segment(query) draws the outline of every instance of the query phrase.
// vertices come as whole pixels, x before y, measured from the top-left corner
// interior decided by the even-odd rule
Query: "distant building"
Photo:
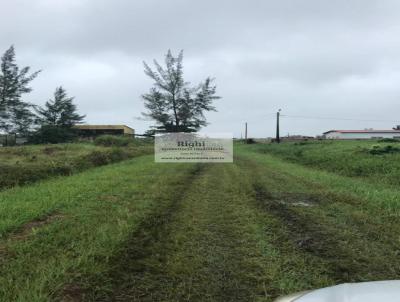
[[[392,138],[396,138],[400,139],[400,130],[379,130],[367,129],[365,130],[331,130],[323,133],[323,137],[326,139],[371,139]]]
[[[125,135],[134,136],[135,134],[135,130],[125,125],[75,125],[74,128],[79,130],[78,131],[79,136],[83,137],[90,138],[96,137],[100,135]]]

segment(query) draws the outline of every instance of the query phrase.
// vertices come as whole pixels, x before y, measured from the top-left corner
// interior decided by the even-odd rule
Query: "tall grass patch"
[[[130,158],[151,153],[152,151],[152,144],[121,146],[115,146],[107,147],[86,143],[79,144],[36,145],[32,146],[10,147],[0,148],[0,189],[34,182],[43,179],[59,175],[68,175],[94,167],[113,163]]]
[[[400,145],[397,141],[377,140],[370,140],[366,141],[332,141],[300,142],[296,143],[290,142],[278,144],[258,144],[247,147],[255,151],[276,155],[283,159],[287,160],[307,166],[336,173],[341,175],[355,177],[363,177],[375,182],[377,181],[393,185],[400,185]]]

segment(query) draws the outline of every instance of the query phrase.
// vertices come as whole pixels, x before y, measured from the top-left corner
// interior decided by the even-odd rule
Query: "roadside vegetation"
[[[275,155],[282,159],[301,164],[307,166],[340,174],[345,176],[360,177],[370,181],[396,185],[400,185],[400,141],[392,140],[371,140],[363,141],[314,141],[292,142],[284,142],[280,144],[255,144],[247,147],[250,149],[259,152]]]
[[[270,301],[283,294],[346,282],[398,279],[400,275],[400,259],[398,255],[398,239],[400,235],[400,190],[394,186],[366,181],[362,178],[345,176],[289,162],[259,150],[257,145],[239,145],[235,145],[235,160],[233,164],[155,164],[151,155],[142,156],[119,163],[93,169],[68,177],[59,177],[21,188],[13,188],[0,193],[0,300],[7,301]]]
[[[31,145],[15,147],[6,147],[0,148],[0,189],[30,183],[57,175],[68,175],[94,167],[116,162],[145,154],[149,154],[153,148],[151,142],[143,140],[135,140],[131,138],[113,137],[100,137],[93,143],[76,143],[45,145]]]
[[[123,136],[107,135],[103,135],[98,137],[94,140],[94,144],[98,146],[111,147],[128,147],[126,146],[135,147],[140,147],[152,145],[154,139],[150,138],[136,139],[132,139],[131,137]]]

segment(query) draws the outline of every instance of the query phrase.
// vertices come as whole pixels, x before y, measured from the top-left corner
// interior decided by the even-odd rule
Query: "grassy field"
[[[400,185],[400,141],[396,142],[373,140],[360,141],[316,141],[291,143],[271,144],[256,144],[249,146],[250,149],[259,152],[272,154],[284,159],[307,166],[340,174],[345,176],[358,177],[371,180],[374,182],[383,182],[389,184]]]
[[[373,183],[368,181],[376,176],[350,177],[343,171],[295,163],[296,158],[285,161],[265,149],[276,147],[260,145],[236,145],[234,164],[155,164],[151,155],[141,156],[122,162],[92,169],[72,176],[52,179],[31,185],[0,191],[0,301],[270,301],[283,294],[345,282],[396,279],[400,278],[400,262],[398,243],[400,232],[400,189],[385,182]],[[319,145],[326,153],[329,145]],[[331,143],[333,149],[344,149]]]
[[[99,166],[141,155],[152,152],[152,145],[147,144],[143,144],[131,146],[108,146],[96,145],[92,143],[74,143],[72,144],[44,145],[35,145],[15,147],[6,147],[0,148],[0,189],[17,185],[22,185],[57,175],[69,175],[92,167]]]

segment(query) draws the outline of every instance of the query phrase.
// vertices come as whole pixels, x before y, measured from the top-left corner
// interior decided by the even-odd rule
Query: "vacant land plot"
[[[385,140],[345,141],[316,141],[291,143],[271,144],[256,144],[247,147],[251,150],[276,155],[283,159],[311,167],[353,177],[359,177],[373,181],[396,185],[400,184],[400,141],[383,139]]]
[[[69,175],[92,167],[99,166],[137,156],[150,153],[153,147],[149,144],[144,144],[132,146],[117,146],[107,147],[90,143],[77,143],[73,144],[43,145],[36,145],[16,147],[6,147],[0,148],[0,189],[33,182],[53,176],[58,175]]]
[[[51,180],[29,186],[0,192],[0,301],[271,301],[279,295],[343,282],[394,279],[400,278],[400,262],[398,240],[400,233],[400,190],[386,184],[372,184],[360,178],[352,178],[283,161],[274,156],[260,152],[255,146],[236,145],[234,164],[154,164],[152,156],[141,156],[127,161],[90,170],[73,176]]]

